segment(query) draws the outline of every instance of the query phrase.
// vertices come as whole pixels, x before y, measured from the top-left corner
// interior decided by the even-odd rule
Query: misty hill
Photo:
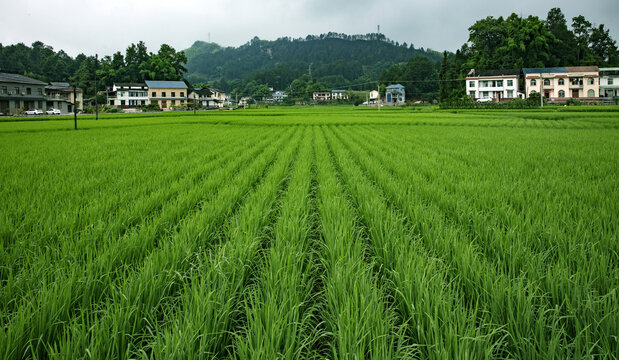
[[[185,52],[188,60],[186,77],[191,83],[210,82],[225,89],[234,86],[238,83],[254,80],[278,89],[285,89],[293,80],[311,72],[313,78],[326,85],[343,87],[349,84],[362,83],[378,79],[382,71],[398,63],[403,63],[416,56],[422,56],[434,61],[440,61],[441,54],[431,50],[416,49],[411,45],[396,43],[387,39],[381,34],[353,35],[331,33],[318,36],[310,35],[303,39],[280,38],[274,41],[261,40],[255,37],[247,43],[237,48],[231,47],[222,47],[217,44],[197,41]]]

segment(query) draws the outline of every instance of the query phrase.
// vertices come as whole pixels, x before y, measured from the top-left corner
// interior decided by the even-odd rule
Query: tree
[[[592,24],[588,21],[581,15],[573,18],[572,27],[578,49],[578,60],[579,64],[586,59],[590,52],[589,47],[591,27]]]
[[[184,51],[177,52],[170,46],[166,44],[162,44],[157,54],[150,54],[148,61],[143,62],[139,65],[140,75],[146,80],[179,80],[183,77],[183,73],[188,70],[184,67],[187,61]]]
[[[559,8],[553,8],[548,13],[546,21],[546,27],[551,34],[555,37],[556,41],[550,50],[551,59],[547,66],[574,65],[578,65],[578,48],[574,34],[568,29],[565,17]]]
[[[613,40],[609,34],[609,30],[605,28],[603,24],[602,24],[597,27],[591,29],[590,40],[590,48],[591,52],[596,58],[598,64],[605,63],[610,65],[619,63],[619,55],[616,42]]]

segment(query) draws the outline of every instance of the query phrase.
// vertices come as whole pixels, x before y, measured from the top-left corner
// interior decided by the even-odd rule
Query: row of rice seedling
[[[54,282],[54,277],[64,273],[62,269],[68,267],[73,269],[84,264],[92,263],[95,258],[108,269],[136,260],[148,252],[149,246],[161,232],[170,230],[191,209],[197,206],[202,197],[209,192],[202,189],[203,181],[209,177],[212,171],[228,163],[240,154],[243,148],[250,149],[254,143],[249,139],[242,137],[245,141],[231,143],[237,147],[223,146],[218,149],[206,149],[214,156],[196,157],[201,162],[190,168],[179,166],[184,172],[179,174],[175,171],[177,181],[170,180],[159,182],[153,178],[152,183],[157,183],[158,189],[140,199],[136,199],[126,204],[114,214],[107,216],[102,212],[99,219],[93,219],[100,226],[88,228],[60,241],[58,248],[53,249],[48,247],[44,253],[29,257],[34,260],[18,274],[10,273],[1,293],[1,298],[7,300],[1,304],[8,307],[2,309],[3,314],[8,315],[20,303],[8,300],[24,298],[27,292],[38,289],[43,283]],[[259,148],[267,145],[266,139],[263,143],[254,144]],[[149,238],[138,235],[148,231]],[[216,187],[218,183],[211,181],[209,186]]]
[[[617,210],[617,203],[603,197],[617,191],[610,186],[613,181],[612,177],[607,175],[613,165],[586,148],[579,149],[576,157],[573,150],[560,147],[551,151],[565,161],[580,164],[582,156],[599,163],[595,170],[589,170],[556,165],[555,158],[546,156],[540,159],[528,151],[522,157],[534,157],[537,167],[547,171],[532,170],[537,176],[512,179],[510,172],[525,173],[526,169],[516,164],[523,161],[500,161],[510,155],[501,151],[493,156],[478,156],[480,169],[500,169],[508,174],[499,177],[490,175],[487,171],[468,171],[453,159],[445,159],[451,166],[442,166],[436,156],[424,156],[422,161],[414,161],[419,169],[426,174],[429,183],[441,182],[445,187],[444,192],[425,186],[418,187],[428,198],[432,197],[443,212],[459,226],[469,232],[471,240],[477,243],[485,256],[495,260],[495,264],[509,273],[519,276],[523,273],[533,282],[546,277],[548,271],[564,274],[560,278],[554,277],[547,288],[545,283],[539,284],[547,291],[562,282],[579,285],[565,287],[566,293],[553,296],[555,304],[561,304],[566,297],[575,303],[582,303],[582,296],[593,291],[605,294],[611,289],[617,287],[617,280],[611,275],[616,257],[616,246],[614,230],[606,224],[617,223],[612,219]],[[397,145],[384,148],[392,154],[400,154],[407,150]],[[590,174],[601,181],[590,185],[588,175],[573,175],[575,170],[579,174]],[[519,190],[506,192],[499,190],[504,185],[510,184]],[[382,137],[376,132],[365,133],[369,141]],[[431,170],[442,167],[442,173],[440,177]],[[457,155],[466,154],[466,149],[458,148]],[[450,151],[445,154],[452,158],[460,158]],[[530,195],[518,189],[531,189]],[[409,155],[408,160],[417,156],[416,152]],[[575,181],[563,181],[568,175]],[[479,149],[473,149],[470,153],[480,153]]]
[[[423,161],[415,161],[419,170],[425,173],[429,183],[440,182],[446,187],[444,192],[422,187],[428,196],[432,196],[443,212],[471,234],[472,240],[478,243],[485,256],[494,259],[500,259],[495,263],[515,275],[524,272],[532,281],[544,277],[549,265],[563,267],[573,283],[577,280],[583,280],[576,289],[591,287],[604,294],[617,284],[611,284],[613,249],[617,246],[613,239],[613,228],[603,224],[613,224],[613,217],[619,210],[617,203],[604,196],[618,191],[611,186],[613,179],[608,174],[614,165],[599,154],[591,153],[587,147],[578,149],[577,155],[571,147],[567,149],[558,144],[550,151],[558,156],[540,158],[528,150],[523,155],[511,155],[512,161],[501,161],[510,154],[500,150],[484,155],[477,155],[479,169],[500,169],[501,176],[493,176],[487,171],[467,171],[458,160],[463,155],[481,153],[479,149],[460,148],[445,153],[448,158],[428,155],[423,157]],[[536,167],[531,170],[536,176],[512,176],[515,171],[520,175],[526,172],[527,165],[517,157],[535,159]],[[581,168],[582,156],[598,163],[595,169]],[[396,145],[385,149],[393,154],[399,154],[407,150]],[[371,131],[365,134],[370,141],[381,137],[380,132]],[[600,276],[576,279],[577,274],[597,274]],[[558,166],[558,158],[576,165]],[[505,185],[511,185],[514,191],[499,191]],[[443,168],[440,176],[433,172],[437,167]],[[599,180],[594,184],[589,183],[590,175]],[[416,151],[406,158],[419,158]],[[569,298],[575,300],[580,298],[567,294]],[[571,177],[574,181],[565,181],[566,177]],[[528,193],[520,189],[531,189]]]
[[[184,184],[186,188],[172,201],[166,204],[155,216],[143,219],[139,226],[119,237],[106,235],[104,245],[98,249],[84,241],[82,246],[74,251],[76,257],[64,262],[46,263],[45,267],[51,274],[44,279],[51,279],[44,282],[42,291],[34,288],[14,299],[13,307],[21,306],[31,318],[36,316],[42,302],[63,300],[66,306],[78,306],[77,299],[84,303],[103,301],[102,297],[107,296],[106,289],[97,284],[101,282],[107,283],[129,271],[131,266],[141,261],[159,242],[162,237],[175,231],[185,217],[190,216],[190,211],[206,198],[213,195],[226,178],[253,159],[253,155],[257,154],[270,144],[271,137],[265,137],[264,141],[253,146],[249,144],[247,148],[242,148],[213,162],[207,162],[203,166],[199,167],[200,171],[209,172],[208,182],[191,183]],[[54,298],[54,292],[63,287],[74,289],[69,293],[65,293],[69,298]],[[25,284],[21,283],[9,283],[3,290],[3,295],[12,295],[7,290]],[[229,168],[222,168],[225,163]]]
[[[321,262],[324,269],[323,288],[324,296],[322,315],[329,341],[328,357],[358,359],[385,359],[408,358],[412,355],[411,349],[401,335],[404,329],[396,325],[394,309],[388,305],[388,297],[379,287],[378,279],[371,272],[372,264],[364,261],[369,258],[360,229],[356,225],[356,216],[344,193],[344,188],[338,177],[323,134],[319,128],[314,128],[316,139],[315,149],[317,158],[318,210],[320,218],[320,226],[324,247],[321,251]]]
[[[12,358],[22,353],[44,354],[56,346],[59,339],[69,336],[79,338],[73,344],[84,342],[83,347],[76,354],[83,353],[91,339],[92,324],[101,322],[100,317],[109,318],[109,312],[101,309],[102,303],[104,308],[137,302],[144,308],[152,308],[165,292],[175,291],[173,285],[177,286],[176,274],[190,268],[191,250],[209,243],[215,239],[218,228],[232,211],[242,196],[261,176],[266,165],[270,164],[279,147],[286,138],[285,136],[267,145],[266,150],[256,149],[228,164],[228,168],[215,169],[210,178],[209,193],[200,207],[200,211],[183,220],[178,229],[170,233],[161,232],[156,237],[151,231],[157,227],[147,227],[135,234],[133,248],[140,250],[140,240],[148,238],[159,243],[157,248],[146,256],[138,254],[140,258],[144,258],[142,265],[136,269],[118,264],[109,268],[106,261],[122,255],[124,248],[116,247],[119,252],[99,259],[85,271],[79,268],[65,275],[66,280],[53,283],[46,291],[37,295],[38,301],[23,304],[12,318],[7,331],[0,335],[0,348],[5,350],[6,356]],[[108,325],[104,339],[112,338],[127,341],[126,333],[120,330],[112,336],[108,333],[113,327]],[[138,320],[135,326],[143,326],[146,314],[134,313]],[[64,343],[59,345],[58,351],[67,351],[71,348]],[[126,349],[119,343],[116,352],[123,353]],[[119,328],[130,324],[113,323]],[[288,129],[288,135],[293,129]]]
[[[468,309],[457,289],[452,286],[442,264],[424,251],[419,239],[413,237],[406,227],[403,216],[397,211],[389,207],[380,189],[373,185],[330,129],[326,129],[330,145],[342,175],[367,228],[371,248],[376,259],[378,271],[384,272],[383,285],[394,298],[401,321],[406,327],[409,342],[415,345],[421,357],[426,358],[488,358],[495,354],[496,348],[501,346],[502,336],[500,332],[493,329],[478,316],[477,309]],[[364,157],[366,161],[370,161],[368,154],[353,154],[357,157]]]
[[[279,152],[278,158],[264,178],[246,198],[243,206],[236,215],[228,221],[221,245],[211,250],[197,251],[195,262],[190,274],[182,280],[183,287],[179,302],[167,309],[168,318],[160,322],[161,328],[157,328],[158,336],[150,338],[153,357],[184,359],[194,357],[212,357],[219,358],[233,354],[234,332],[243,326],[244,299],[251,283],[258,274],[260,252],[265,246],[267,232],[277,211],[277,201],[287,180],[302,134],[302,129],[297,129],[291,144]]]
[[[589,293],[589,299],[579,297],[575,294],[569,294],[577,300],[583,298],[583,305],[590,309],[587,311],[580,306],[576,312],[572,311],[568,311],[568,317],[573,318],[584,318],[586,324],[578,334],[576,339],[570,340],[574,335],[570,333],[569,329],[565,329],[563,324],[559,324],[560,329],[556,329],[556,333],[551,335],[550,342],[564,342],[562,350],[567,352],[574,351],[577,353],[600,350],[595,348],[590,348],[591,343],[582,343],[582,340],[589,337],[598,338],[604,334],[613,330],[612,322],[613,316],[606,318],[602,315],[613,309],[606,300],[601,303],[597,301],[601,298],[597,297],[591,298]],[[412,161],[407,161],[412,158],[415,158],[413,154],[407,154],[403,148],[406,161],[403,163],[393,161],[392,156],[380,156],[380,151],[376,151],[372,146],[372,155],[378,158],[377,161],[383,164],[389,164],[393,171],[395,169],[394,176],[400,179],[406,179],[406,183],[410,184],[408,193],[419,193],[424,186],[424,179],[418,176],[415,176],[414,171],[410,171],[406,165],[409,164],[414,167],[422,166],[418,163],[428,161],[428,158],[416,159]],[[415,202],[422,202],[439,194],[440,195],[443,190],[440,188],[430,186],[429,191],[422,192],[421,198],[418,194],[417,200],[409,199],[403,200],[401,195],[406,192],[402,189],[394,188],[389,192],[393,197],[394,203],[398,203],[403,209],[409,208],[405,213],[411,217],[415,218],[411,208]],[[532,310],[536,309],[536,304],[541,303],[553,311],[547,311],[542,314],[545,316],[538,315],[536,319],[530,319],[529,324],[536,322],[535,327],[539,328],[538,324],[544,317],[548,318],[548,328],[556,327],[560,317],[560,307],[563,305],[559,303],[549,304],[540,298],[532,298],[527,302],[531,303],[526,307]],[[375,180],[384,187],[391,181],[390,175],[384,175],[385,171],[380,172],[374,172]],[[436,217],[440,222],[436,228],[441,229],[452,227],[452,225],[446,224],[442,219],[442,215],[440,209],[436,208],[438,216]],[[463,229],[457,226],[453,228],[457,234],[454,238],[460,237],[464,239],[471,239]],[[417,217],[420,221],[427,220],[430,216],[431,212],[427,208],[420,211]],[[609,347],[612,348],[612,340],[609,341],[601,340],[605,344],[600,346],[602,352],[608,351]],[[474,255],[468,254],[468,263],[472,258],[478,257],[483,264],[487,262],[479,255]],[[442,254],[450,252],[444,246],[437,249],[440,256],[446,256]],[[534,293],[543,294],[538,289],[531,289],[531,286],[537,288],[537,285],[526,285],[529,287],[529,293]],[[364,139],[357,140],[364,143],[372,141],[371,136],[367,135]],[[578,291],[587,294],[587,287],[579,286]],[[515,322],[510,319],[503,319],[503,323],[509,321],[508,325],[512,326]],[[499,273],[492,276],[495,282],[502,277]],[[541,343],[542,350],[538,349],[534,349],[533,351],[543,351],[544,343],[543,339],[538,339]],[[531,284],[537,284],[540,279],[531,279]],[[597,309],[593,311],[599,314],[591,316],[591,308]],[[492,284],[492,279],[486,279],[486,283],[491,286]],[[498,292],[506,290],[504,286],[497,288]],[[459,271],[453,276],[462,276],[463,271]],[[456,254],[462,253],[462,249],[452,252]],[[523,337],[522,341],[530,342],[530,339]],[[509,280],[504,280],[503,284],[509,284]],[[544,330],[539,335],[544,336]],[[516,348],[522,349],[521,344]],[[381,145],[385,148],[389,148],[389,146]],[[598,320],[603,323],[598,325]],[[462,244],[466,247],[466,241]],[[448,261],[454,261],[450,257]],[[495,270],[490,267],[492,273]],[[595,325],[591,324],[593,319]],[[396,144],[395,148],[400,148]],[[551,312],[555,315],[550,316]],[[500,297],[494,297],[494,300]],[[445,177],[449,178],[449,174]],[[612,293],[610,293],[611,297],[612,299]],[[483,267],[489,267],[487,265]],[[480,278],[483,280],[486,278]],[[493,293],[489,291],[487,293]],[[523,330],[526,332],[526,328]],[[399,151],[398,153],[402,155]]]
[[[315,164],[312,132],[306,131],[301,143],[298,156],[281,207],[269,248],[257,269],[256,284],[247,291],[243,305],[245,324],[243,331],[235,339],[234,352],[239,359],[299,359],[317,356],[316,349],[322,335],[316,330],[317,316],[316,295],[313,290],[317,285],[316,279],[318,275],[315,265],[314,254],[316,243],[314,227],[316,222],[313,212],[315,206],[312,186],[315,176]]]

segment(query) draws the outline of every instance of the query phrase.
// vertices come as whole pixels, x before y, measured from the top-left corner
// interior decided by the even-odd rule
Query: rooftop
[[[146,85],[150,88],[169,88],[182,89],[186,89],[187,85],[182,81],[164,81],[146,80]]]
[[[391,85],[386,87],[386,89],[402,89],[405,87],[400,84],[394,84],[396,85]]]
[[[468,76],[474,77],[485,76],[516,76],[520,75],[520,70],[518,69],[512,69],[490,70],[480,70],[472,69]]]
[[[0,82],[15,83],[27,84],[38,85],[47,85],[47,83],[18,74],[2,73],[0,73]]]
[[[564,67],[550,67],[546,68],[523,68],[522,71],[525,74],[546,73],[566,73],[569,71]]]
[[[598,72],[599,70],[600,69],[596,66],[577,66],[573,67],[566,67],[567,71],[570,72]]]

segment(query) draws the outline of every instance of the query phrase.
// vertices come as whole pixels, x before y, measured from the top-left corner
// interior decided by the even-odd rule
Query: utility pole
[[[75,85],[74,83],[73,90],[74,100],[73,104],[74,116],[74,129],[77,130],[77,107],[76,94],[77,94]]]
[[[543,95],[544,97],[543,91],[544,79],[542,74],[540,74],[540,107],[543,107]]]
[[[98,120],[98,108],[97,91],[97,77],[98,59],[98,54],[96,54],[95,69],[95,104],[96,120]]]
[[[380,102],[381,98],[380,93],[380,83],[378,83],[377,86],[378,95],[377,102],[378,111],[380,112]]]

